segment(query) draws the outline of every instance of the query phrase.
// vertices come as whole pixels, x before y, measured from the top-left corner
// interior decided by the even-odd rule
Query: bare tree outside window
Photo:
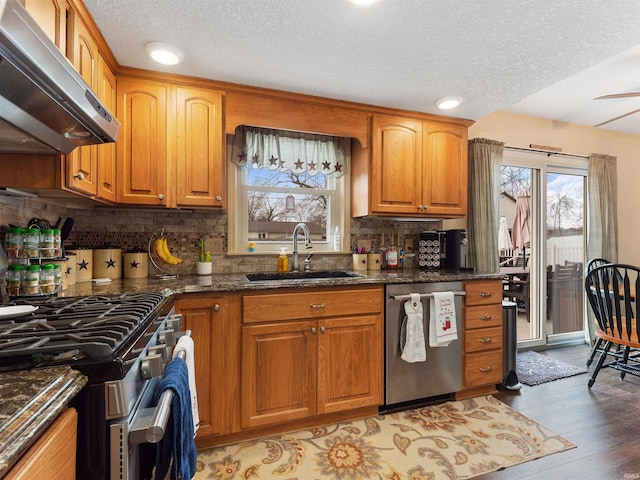
[[[289,170],[283,171],[248,166],[248,183],[247,198],[249,229],[249,240],[280,241],[289,237],[292,233],[294,224],[300,222],[306,223],[316,239],[327,240],[327,217],[329,197],[326,190],[332,190],[334,182],[327,176],[319,173],[312,176],[307,173],[296,173]],[[288,209],[287,202],[287,197],[292,198],[294,207]]]

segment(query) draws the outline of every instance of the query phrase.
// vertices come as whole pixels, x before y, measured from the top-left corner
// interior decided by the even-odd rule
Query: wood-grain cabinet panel
[[[290,292],[279,294],[248,294],[243,297],[242,360],[242,428],[248,428],[303,419],[319,415],[379,405],[382,401],[383,371],[382,361],[383,287],[357,289],[325,289],[314,292]],[[309,303],[319,301],[317,295],[321,295],[320,300],[327,302],[326,309],[305,310]],[[369,301],[354,306],[344,300],[364,297]]]
[[[501,280],[463,281],[463,287],[466,293],[463,306],[464,326],[463,339],[463,391],[458,393],[456,397],[463,398],[477,394],[486,394],[495,391],[497,383],[502,382],[503,368],[503,340]]]

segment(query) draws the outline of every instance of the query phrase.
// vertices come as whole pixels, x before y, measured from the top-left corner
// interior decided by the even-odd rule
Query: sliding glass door
[[[501,173],[500,215],[503,230],[507,226],[511,245],[504,236],[500,246],[500,260],[504,281],[503,299],[517,303],[518,318],[517,327],[519,345],[523,347],[540,345],[583,342],[585,337],[583,278],[585,256],[586,158],[506,148]]]

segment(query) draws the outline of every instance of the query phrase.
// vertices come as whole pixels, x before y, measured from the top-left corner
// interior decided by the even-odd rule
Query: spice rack
[[[7,289],[10,297],[36,297],[53,296],[62,290],[62,274],[60,264],[54,264],[55,260],[60,259],[62,252],[60,230],[54,229],[47,229],[43,230],[35,229],[8,228],[5,233],[5,241],[4,248],[9,264],[6,276]]]

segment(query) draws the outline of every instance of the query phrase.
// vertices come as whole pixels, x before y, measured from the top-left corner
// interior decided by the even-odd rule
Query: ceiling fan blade
[[[636,109],[623,115],[616,117],[596,125],[593,127],[598,127],[615,121],[626,117],[634,114],[640,112],[640,109]]]
[[[601,96],[594,98],[594,100],[603,99],[626,98],[633,97],[640,97],[640,92],[631,92],[629,93],[623,93],[607,95]]]

